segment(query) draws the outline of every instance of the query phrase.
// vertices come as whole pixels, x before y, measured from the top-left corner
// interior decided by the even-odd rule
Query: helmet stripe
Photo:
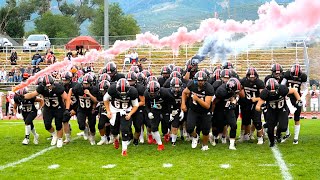
[[[273,79],[270,80],[271,90],[275,90],[275,84],[273,83],[275,83]]]
[[[295,76],[298,76],[299,74],[299,65],[295,65]]]
[[[151,81],[150,88],[150,92],[154,92],[154,81]]]
[[[125,79],[122,79],[120,83],[121,83],[121,92],[125,92],[125,86],[126,82]]]

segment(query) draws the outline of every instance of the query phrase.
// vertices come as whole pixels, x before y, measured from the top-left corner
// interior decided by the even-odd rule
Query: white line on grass
[[[288,180],[292,180],[293,178],[289,171],[289,169],[286,164],[282,157],[282,155],[277,146],[275,146],[271,148],[272,151],[278,165],[280,167],[281,173],[283,177],[283,179]]]
[[[229,164],[221,164],[220,167],[224,169],[227,169],[231,167],[231,165]]]
[[[115,164],[107,164],[109,165],[102,166],[102,168],[109,169],[113,168],[117,165]]]
[[[23,163],[33,159],[43,154],[48,151],[52,150],[52,149],[56,148],[56,146],[53,146],[46,148],[36,153],[31,155],[31,156],[24,158],[15,162],[10,163],[0,166],[0,170],[3,170],[10,167],[14,167],[15,166]],[[71,140],[72,141],[73,141],[80,138],[81,137],[76,137]]]
[[[165,168],[170,168],[174,165],[169,163],[168,163],[164,163],[163,166]]]
[[[60,165],[58,164],[54,164],[49,166],[48,165],[48,169],[56,169],[60,167]]]

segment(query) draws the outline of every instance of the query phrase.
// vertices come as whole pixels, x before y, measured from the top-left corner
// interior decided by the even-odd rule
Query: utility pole
[[[109,4],[108,0],[104,0],[104,48],[106,51],[109,47],[109,18],[108,14],[109,10]],[[107,59],[105,59],[105,64],[104,62],[105,66],[107,63]]]

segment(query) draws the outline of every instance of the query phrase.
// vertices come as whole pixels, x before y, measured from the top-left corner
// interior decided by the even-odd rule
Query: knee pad
[[[258,131],[262,129],[262,122],[254,122],[254,125],[255,127]]]

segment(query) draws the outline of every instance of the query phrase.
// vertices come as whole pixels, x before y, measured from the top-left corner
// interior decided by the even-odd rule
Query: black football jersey
[[[161,96],[162,96],[164,100],[168,105],[170,111],[173,110],[175,110],[180,109],[181,105],[182,97],[182,90],[176,97],[174,94],[171,90],[170,88],[163,88]]]
[[[267,89],[262,90],[261,95],[260,93],[260,98],[265,101],[266,101],[267,106],[271,108],[276,110],[285,108],[286,106],[286,101],[285,97],[286,97],[289,91],[289,88],[284,85],[279,84],[281,85],[279,85],[278,93],[276,95],[272,96],[271,97]]]
[[[71,82],[70,84],[65,84],[63,85],[65,89],[65,91],[68,95],[70,89],[76,87],[76,85],[79,83],[75,82]],[[73,93],[72,92],[71,98],[71,102],[70,106],[72,107],[76,105],[77,104],[77,100]],[[74,108],[69,108],[72,109]]]
[[[83,88],[82,84],[77,84],[73,89],[72,87],[72,92],[76,98],[78,103],[78,108],[80,109],[87,110],[91,110],[93,107],[94,102],[91,100],[90,96],[86,95],[84,92],[85,89]],[[96,97],[98,96],[98,88],[96,86],[92,86],[88,89],[93,96]]]
[[[191,96],[192,96],[192,93],[194,93],[200,98],[204,101],[206,96],[214,96],[214,90],[212,86],[212,85],[207,82],[205,82],[202,89],[200,91],[195,83],[194,85],[194,81],[190,81],[187,86],[190,91],[191,91]],[[189,107],[194,111],[198,113],[207,113],[211,110],[210,109],[206,109],[201,106],[201,105],[194,101],[193,101],[192,97],[191,97],[189,99]]]
[[[169,106],[165,101],[165,100],[162,95],[163,93],[164,95],[164,88],[160,88],[160,93],[155,97],[150,97],[150,94],[146,89],[144,94],[145,98],[145,103],[146,111],[148,112],[152,109],[158,110],[165,113],[169,112]]]
[[[302,73],[300,77],[296,78],[292,77],[290,71],[286,71],[284,74],[283,79],[286,79],[287,80],[286,85],[287,87],[296,89],[300,96],[301,96],[301,87],[302,83],[307,82],[307,75],[304,73]],[[289,96],[293,97],[295,96],[291,95]]]
[[[227,90],[226,85],[224,82],[223,84],[219,86],[215,92],[215,95],[217,99],[219,99],[220,100],[216,103],[215,110],[215,111],[218,110],[222,110],[226,108],[229,108],[232,99],[230,98],[234,97],[234,93],[229,93]]]
[[[57,109],[64,108],[65,108],[65,106],[61,96],[65,91],[64,87],[60,84],[56,83],[54,83],[52,90],[50,90],[44,86],[43,85],[39,85],[36,90],[36,91],[44,97],[44,101],[45,103],[44,107]]]
[[[29,99],[24,99],[22,100],[17,97],[17,96],[14,96],[14,102],[19,105],[22,112],[23,113],[28,113],[32,111],[36,111],[36,108],[34,104],[35,102],[36,97]]]
[[[214,90],[214,93],[223,83],[224,85],[224,81],[220,80],[216,80],[212,85]]]
[[[246,98],[245,99],[247,103],[252,103],[251,98],[255,98],[260,96],[260,89],[264,89],[265,87],[263,80],[257,79],[253,82],[252,82],[245,77],[240,81],[245,93]]]
[[[114,83],[113,86],[112,84],[108,90],[108,94],[110,95],[111,99],[110,98],[111,105],[118,109],[127,109],[133,106],[131,101],[137,99],[138,99],[138,92],[136,88],[132,87],[130,87],[126,95],[126,97],[124,100],[117,91],[116,89],[116,85]]]

